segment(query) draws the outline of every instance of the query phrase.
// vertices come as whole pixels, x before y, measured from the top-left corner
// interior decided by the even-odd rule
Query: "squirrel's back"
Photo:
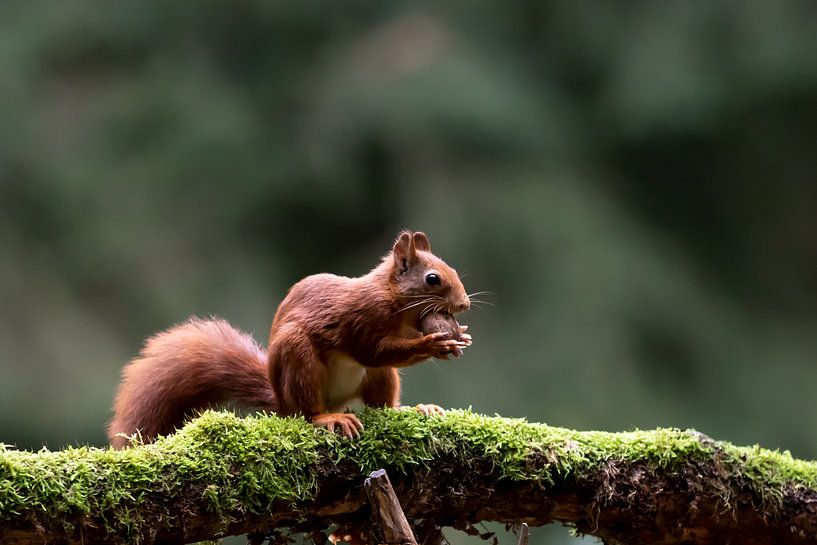
[[[108,435],[112,445],[118,448],[125,447],[129,441],[120,434],[131,435],[137,432],[148,442],[157,436],[170,433],[185,419],[214,404],[232,401],[275,412],[276,405],[267,370],[265,351],[249,335],[239,331],[222,319],[204,319],[192,318],[186,322],[148,338],[139,355],[125,367],[114,405],[114,417],[109,426]]]
[[[363,276],[353,278],[324,273],[307,276],[292,286],[279,306],[272,323],[270,338],[275,338],[277,329],[283,324],[296,324],[303,331],[308,333],[313,344],[318,351],[339,350],[352,354],[356,342],[370,348],[375,346],[380,339],[397,330],[402,318],[396,311],[397,297],[389,291],[387,273],[379,271],[386,268],[381,266]]]

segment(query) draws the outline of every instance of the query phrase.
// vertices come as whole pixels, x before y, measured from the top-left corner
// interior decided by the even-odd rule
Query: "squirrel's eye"
[[[441,284],[441,280],[439,275],[434,273],[429,273],[431,274],[426,275],[425,280],[428,285],[433,286],[438,286]]]

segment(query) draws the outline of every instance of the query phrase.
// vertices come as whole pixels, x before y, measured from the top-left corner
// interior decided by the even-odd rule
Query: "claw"
[[[351,439],[358,438],[363,428],[363,426],[359,419],[353,414],[347,413],[325,413],[312,416],[312,422],[315,427],[325,427],[329,433],[334,433],[338,426],[342,434]]]
[[[467,325],[461,325],[460,328],[460,338],[469,345],[472,344],[472,336],[465,332],[469,329]]]
[[[445,415],[445,410],[441,407],[437,405],[433,404],[417,404],[415,407],[416,410],[422,414],[428,417],[433,416],[441,416]]]

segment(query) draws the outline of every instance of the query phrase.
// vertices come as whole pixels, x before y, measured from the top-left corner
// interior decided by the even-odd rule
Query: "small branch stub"
[[[364,485],[370,503],[375,524],[375,543],[382,545],[417,545],[417,542],[387,475],[385,469],[380,469],[371,473],[365,480]]]
[[[518,545],[529,545],[529,541],[530,533],[528,524],[523,522],[520,526],[518,532]]]

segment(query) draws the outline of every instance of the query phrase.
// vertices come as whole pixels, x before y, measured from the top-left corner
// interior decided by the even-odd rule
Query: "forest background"
[[[817,459],[817,213],[817,9],[809,1],[679,2],[500,1],[304,3],[243,0],[239,2],[2,2],[0,15],[0,442],[28,448],[105,443],[104,428],[120,371],[148,335],[195,314],[223,316],[265,343],[271,317],[288,286],[305,275],[324,271],[357,276],[374,266],[401,227],[427,231],[435,252],[461,271],[468,291],[490,291],[487,305],[463,315],[476,341],[461,360],[423,364],[403,372],[406,403],[431,402],[580,429],[695,428],[719,439],[790,450],[798,457]]]

